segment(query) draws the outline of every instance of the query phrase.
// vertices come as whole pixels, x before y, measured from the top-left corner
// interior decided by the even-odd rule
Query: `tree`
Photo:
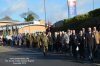
[[[22,13],[21,15],[22,19],[23,17],[25,21],[28,22],[32,21],[39,18],[38,15],[37,16],[34,12],[30,11],[27,11],[29,12]]]
[[[100,17],[100,8],[96,9],[92,11],[88,12],[91,18],[92,17],[98,17],[96,16]]]
[[[84,28],[93,27],[96,26],[98,28],[98,30],[100,30],[100,8],[94,10],[89,12],[85,14],[82,14],[82,15],[78,15],[74,17],[69,19],[65,19],[63,20],[63,25],[60,28],[57,28],[61,30],[62,29],[62,30],[67,30],[67,29],[76,29],[79,30],[84,27]],[[60,29],[60,28],[62,28]]]

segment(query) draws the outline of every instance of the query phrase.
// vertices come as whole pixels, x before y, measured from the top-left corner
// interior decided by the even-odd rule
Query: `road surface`
[[[40,51],[36,49],[32,49],[22,48],[9,47],[9,46],[6,47],[0,46],[0,66],[100,66],[100,64],[99,60],[98,60],[93,63],[88,62],[90,61],[83,61],[78,59],[78,60],[73,59],[72,57],[66,54],[67,55],[64,54],[50,53],[49,52],[47,56],[43,56],[43,53]]]

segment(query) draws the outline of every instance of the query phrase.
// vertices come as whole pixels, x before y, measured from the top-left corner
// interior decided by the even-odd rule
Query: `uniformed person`
[[[34,35],[30,34],[30,47],[33,48],[33,36]]]
[[[31,39],[33,40],[30,42],[31,48],[34,48],[34,34],[31,34],[30,40]]]
[[[43,38],[41,34],[42,33],[38,33],[37,37],[38,47],[39,48],[41,49],[42,45],[42,38]]]
[[[25,34],[23,34],[22,39],[22,46],[25,47],[26,47],[26,38]]]
[[[34,32],[33,37],[33,47],[35,48],[39,46],[37,45],[38,43],[37,39],[37,36]]]
[[[31,41],[30,36],[28,33],[26,36],[26,45],[28,49],[30,46],[30,39]]]
[[[46,34],[47,33],[43,33],[42,43],[43,45],[42,44],[43,50],[44,57],[47,53],[48,49],[48,38]]]

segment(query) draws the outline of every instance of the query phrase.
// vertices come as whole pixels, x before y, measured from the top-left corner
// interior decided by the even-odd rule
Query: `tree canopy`
[[[30,11],[27,11],[29,12],[22,13],[21,15],[22,19],[23,17],[25,21],[28,22],[32,21],[39,18],[38,15],[37,16],[34,12]]]
[[[87,13],[87,14],[78,15],[72,18],[68,19],[64,19],[63,23],[63,27],[62,25],[60,28],[57,28],[62,30],[73,29],[80,29],[84,27],[85,28],[96,26],[100,31],[100,8],[99,8],[97,9],[96,9]]]

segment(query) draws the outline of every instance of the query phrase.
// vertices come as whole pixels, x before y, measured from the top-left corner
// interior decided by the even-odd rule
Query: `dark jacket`
[[[87,33],[86,36],[86,44],[88,49],[93,51],[94,47],[95,47],[95,42],[94,44],[95,39],[94,35],[91,33]]]
[[[72,46],[77,46],[77,35],[71,35],[70,38],[70,42]]]

